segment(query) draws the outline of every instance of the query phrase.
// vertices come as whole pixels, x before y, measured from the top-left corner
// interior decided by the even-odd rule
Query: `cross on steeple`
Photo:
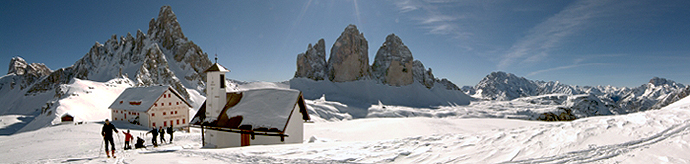
[[[219,55],[215,54],[215,63],[217,63],[218,57],[217,56]]]

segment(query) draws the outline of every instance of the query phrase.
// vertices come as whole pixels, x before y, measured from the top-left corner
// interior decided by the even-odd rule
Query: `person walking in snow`
[[[167,132],[170,136],[169,143],[172,143],[173,139],[173,131],[174,133],[173,129],[172,124],[171,126],[167,128]]]
[[[108,119],[105,119],[105,123],[102,128],[101,135],[103,136],[105,144],[105,149],[107,157],[110,158],[111,154],[115,159],[116,157],[114,154],[115,150],[114,141],[112,134],[114,134],[112,132],[118,133],[118,131],[114,125],[110,123]],[[111,151],[108,150],[108,142],[110,142],[111,147]]]
[[[123,132],[123,133],[125,136],[125,141],[124,150],[128,150],[131,149],[130,141],[133,140],[133,136],[130,134],[130,130],[128,128],[127,132]]]
[[[160,127],[159,130],[160,138],[160,142],[161,144],[165,143],[164,134],[165,136],[165,129],[162,127]]]
[[[152,141],[152,143],[154,146],[155,147],[159,146],[157,145],[158,129],[157,131],[156,127],[152,127],[154,128],[150,131],[145,134],[147,134],[151,133],[153,136]]]

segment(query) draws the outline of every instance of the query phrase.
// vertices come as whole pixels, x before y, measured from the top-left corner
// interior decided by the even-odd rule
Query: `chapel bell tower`
[[[226,90],[225,73],[229,72],[231,71],[217,63],[217,57],[216,62],[210,67],[203,72],[207,74],[206,89],[207,94],[206,99],[206,116],[218,116],[226,102]]]

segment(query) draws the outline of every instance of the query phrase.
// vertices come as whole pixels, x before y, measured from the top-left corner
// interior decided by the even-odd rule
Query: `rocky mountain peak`
[[[317,43],[312,46],[312,44],[309,44],[305,53],[300,53],[297,58],[297,69],[294,77],[303,77],[308,78],[314,80],[323,80],[328,78],[327,73],[327,64],[325,58],[325,43],[324,39],[320,39]]]
[[[660,86],[664,85],[675,86],[679,84],[674,81],[663,78],[655,77],[653,77],[648,83],[653,85],[656,86]],[[684,87],[681,84],[680,88]]]
[[[374,78],[378,79],[385,84],[396,86],[408,85],[414,82],[413,71],[413,61],[414,59],[408,47],[404,45],[399,37],[394,34],[391,34],[386,37],[386,40],[377,52],[372,68],[372,74]],[[420,79],[421,77],[415,78]]]
[[[24,74],[24,70],[27,66],[28,65],[24,59],[20,57],[13,57],[10,62],[8,72],[7,74],[11,74],[13,73],[18,75],[22,75]]]
[[[176,16],[173,12],[170,6],[162,6],[159,12],[158,19],[152,19],[149,23],[149,28],[147,34],[153,39],[162,43],[162,46],[170,50],[174,44],[180,40],[186,41],[187,39],[182,32],[179,22],[177,20]]]
[[[118,37],[114,35],[103,44],[96,42],[86,54],[71,66],[54,72],[28,90],[27,95],[48,91],[68,82],[73,78],[97,81],[104,81],[125,76],[136,81],[138,86],[161,85],[171,85],[186,98],[189,98],[186,88],[194,89],[203,94],[205,76],[202,72],[212,64],[207,55],[195,44],[184,37],[175,15],[169,6],[162,6],[157,19],[151,19],[148,35],[138,29],[135,36],[129,33],[125,36]]]
[[[367,55],[368,44],[362,33],[359,32],[356,26],[351,24],[347,26],[333,45],[329,59],[325,63],[325,44],[322,38],[315,45],[309,44],[305,53],[298,54],[297,61],[297,68],[294,78],[309,78],[313,80],[329,80],[335,82],[340,82],[353,81],[365,79],[372,79],[377,80],[381,83],[393,86],[404,86],[417,82],[428,88],[434,87],[434,84],[439,84],[450,90],[461,90],[456,85],[446,79],[436,79],[432,73],[431,68],[426,69],[422,62],[414,59],[410,50],[403,42],[401,38],[394,34],[388,35],[385,41],[377,52],[373,65],[368,66],[368,53]]]
[[[8,70],[8,74],[25,75],[29,75],[37,77],[40,77],[45,76],[51,73],[51,71],[48,67],[41,63],[34,63],[28,64],[23,58],[19,57],[13,57],[10,62],[9,68]]]
[[[368,56],[368,43],[363,34],[359,32],[355,25],[349,25],[341,34],[341,35],[332,46],[331,54],[328,60],[328,74],[329,80],[336,82],[354,81],[368,78],[370,75]]]

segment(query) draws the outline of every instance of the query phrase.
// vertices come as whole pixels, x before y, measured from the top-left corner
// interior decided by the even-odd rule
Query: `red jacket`
[[[123,132],[125,135],[125,141],[131,141],[129,140],[134,138],[133,137],[130,133],[124,132]]]

